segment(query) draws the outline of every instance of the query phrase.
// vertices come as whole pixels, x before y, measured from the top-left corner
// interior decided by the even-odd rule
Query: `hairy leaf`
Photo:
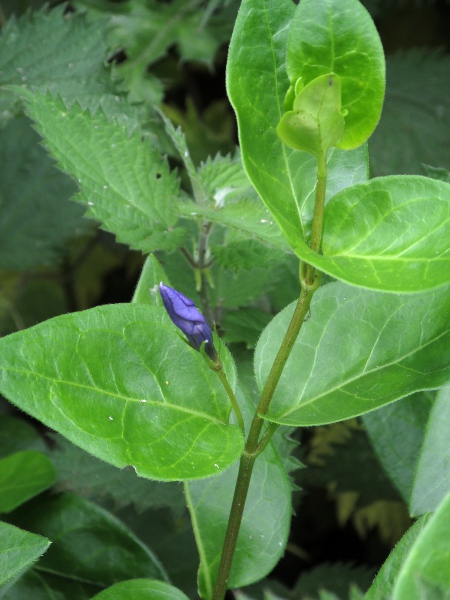
[[[385,471],[400,492],[405,502],[409,501],[416,467],[428,417],[433,403],[434,394],[429,392],[420,392],[377,410],[363,415],[363,421],[374,449]]]
[[[133,465],[140,476],[161,480],[191,479],[215,474],[226,468],[240,456],[244,440],[237,427],[228,425],[229,401],[216,375],[207,366],[200,354],[186,345],[178,336],[165,312],[156,307],[135,304],[106,306],[55,318],[30,329],[0,339],[0,390],[10,400],[87,451],[118,467]],[[33,397],[26,393],[31,385],[34,391]]]
[[[410,507],[412,515],[417,516],[427,512],[434,512],[450,489],[450,453],[448,429],[448,425],[450,414],[450,386],[439,391],[429,417],[415,472],[412,488]]]
[[[289,84],[286,68],[286,59],[289,25],[295,10],[295,4],[290,0],[243,0],[231,41],[227,71],[227,84],[228,94],[237,114],[243,163],[250,179],[291,245],[295,248],[300,240],[309,238],[313,210],[317,168],[316,159],[307,153],[289,149],[281,141],[276,132],[276,128],[284,112],[283,103]],[[328,159],[329,178],[327,184],[327,200],[347,186],[367,180],[367,148],[364,146],[348,153],[334,148],[329,152]]]
[[[28,567],[46,551],[51,542],[47,539],[38,535],[24,531],[6,523],[0,522],[0,585],[4,583],[24,569]]]
[[[50,95],[28,94],[27,98],[27,112],[36,123],[48,149],[57,160],[60,167],[71,175],[79,184],[80,192],[74,199],[88,207],[87,215],[101,221],[104,228],[116,234],[118,240],[144,252],[160,249],[170,250],[178,246],[184,238],[184,229],[174,228],[177,218],[174,208],[174,200],[180,192],[176,175],[169,170],[167,163],[137,132],[129,135],[126,126],[116,121],[110,121],[100,109],[93,115],[76,104],[68,108],[60,98],[54,99]]]
[[[291,353],[276,390],[267,415],[269,420],[279,423],[297,426],[326,424],[363,414],[419,390],[436,388],[450,381],[450,366],[447,359],[450,348],[450,298],[448,288],[419,295],[383,295],[338,283],[325,286],[316,292],[311,307],[311,317],[304,325]],[[263,388],[269,367],[273,362],[295,307],[291,304],[272,320],[261,336],[255,352],[255,370],[259,388]]]
[[[179,590],[172,586],[164,582],[147,579],[137,579],[118,583],[108,588],[99,594],[95,595],[92,600],[188,600],[187,596]]]

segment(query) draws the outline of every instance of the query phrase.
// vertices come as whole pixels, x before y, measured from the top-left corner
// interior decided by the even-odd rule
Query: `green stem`
[[[265,421],[264,419],[286,363],[309,310],[312,297],[320,284],[320,276],[312,265],[301,265],[301,292],[291,320],[275,359],[263,389],[250,429],[244,451],[242,455],[220,563],[216,584],[212,600],[223,600],[225,596],[235,550],[255,460],[268,444],[275,428],[269,427],[261,440],[260,435]],[[318,168],[311,241],[310,248],[319,253],[321,242],[327,173],[326,156],[318,157]]]
[[[225,373],[222,368],[221,370],[217,371],[216,372],[220,380],[226,391],[231,403],[238,422],[239,427],[245,437],[245,429],[244,422],[240,408],[234,393],[229,383]]]

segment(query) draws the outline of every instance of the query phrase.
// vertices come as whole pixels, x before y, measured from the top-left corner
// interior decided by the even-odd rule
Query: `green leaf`
[[[261,332],[271,319],[271,314],[254,307],[243,308],[232,312],[228,312],[222,321],[221,326],[225,332],[223,338],[226,343],[246,342],[246,348],[254,348]]]
[[[146,304],[153,306],[163,307],[163,305],[159,290],[159,283],[162,282],[170,286],[170,282],[163,268],[157,259],[152,253],[146,258],[132,301],[133,303]]]
[[[58,600],[91,600],[92,596],[99,590],[98,586],[68,578],[61,577],[60,575],[55,575],[35,569],[31,569],[18,579],[4,597],[4,600],[23,600],[29,598],[35,600],[53,600],[54,598]]]
[[[393,600],[422,600],[420,580],[432,586],[441,587],[445,590],[450,589],[450,556],[449,551],[450,525],[450,493],[445,498],[427,522],[414,543],[400,571],[393,590]]]
[[[364,415],[363,421],[374,449],[385,471],[400,492],[405,502],[409,501],[416,467],[428,417],[433,403],[433,394],[429,392],[420,392],[377,410]]]
[[[425,435],[415,471],[410,504],[410,509],[413,516],[417,516],[427,512],[434,512],[445,496],[450,490],[450,453],[448,429],[447,425],[450,417],[450,387],[446,387],[438,393],[427,424]]]
[[[174,208],[174,200],[180,193],[179,185],[175,174],[169,170],[168,164],[150,144],[148,140],[142,140],[138,132],[129,135],[126,126],[116,121],[110,121],[100,108],[94,115],[75,104],[68,108],[60,98],[55,99],[37,93],[26,95],[27,112],[37,125],[37,129],[42,136],[48,149],[57,160],[59,166],[77,180],[81,192],[73,199],[89,207],[85,214],[101,221],[104,228],[116,234],[118,240],[144,252],[149,252],[155,249],[173,250],[183,241],[185,233],[183,229],[175,228],[177,217]]]
[[[350,418],[370,411],[417,391],[436,388],[450,381],[450,366],[447,359],[450,349],[450,297],[448,288],[420,295],[383,295],[335,282],[325,286],[316,292],[311,307],[311,317],[304,325],[294,346],[277,387],[267,415],[268,420],[292,426],[320,425]],[[255,353],[255,370],[258,386],[262,389],[295,307],[291,304],[274,318],[261,335]]]
[[[274,447],[270,444],[255,463],[228,584],[229,588],[245,586],[263,577],[275,566],[283,553],[289,532],[291,513],[291,486],[283,465]],[[238,465],[236,464],[220,476],[196,482],[185,484],[185,492],[200,556],[199,588],[202,599],[211,600],[220,561],[238,470]],[[240,389],[237,398],[245,419],[248,421],[254,408],[252,403]],[[275,513],[277,518],[273,519]]]
[[[343,137],[337,145],[341,148],[348,149],[355,148],[367,140],[375,128],[380,117],[385,88],[385,66],[382,45],[373,21],[359,1],[355,0],[302,0],[296,11],[290,28],[287,58],[287,69],[291,85],[295,85],[299,78],[305,86],[320,76],[334,73],[342,79],[342,109],[347,110]]]
[[[189,347],[180,339],[166,313],[159,308],[135,304],[106,306],[55,318],[30,329],[0,339],[0,391],[18,406],[90,453],[120,468],[131,464],[140,476],[161,480],[191,479],[215,474],[226,468],[240,456],[243,444],[242,435],[237,427],[228,425],[229,401],[217,377],[207,366],[200,354]],[[34,391],[33,398],[27,392],[31,385]]]
[[[21,451],[10,455],[0,460],[0,512],[8,513],[31,498],[37,495],[52,486],[55,482],[56,478],[53,466],[49,459],[42,453],[34,451]]]
[[[83,210],[78,206],[67,201],[77,189],[71,179],[53,167],[53,162],[38,143],[39,137],[32,129],[28,120],[22,117],[11,120],[4,129],[0,129],[0,237],[2,241],[0,249],[0,264],[3,268],[14,269],[27,269],[40,265],[50,265],[59,260],[66,240],[89,231],[90,223],[82,217]]]
[[[296,253],[303,259],[328,274],[352,284],[372,289],[396,292],[417,292],[441,286],[450,282],[450,184],[418,176],[393,176],[384,178],[378,178],[346,189],[335,195],[325,209],[322,246],[323,256],[315,253],[302,242],[296,247]]]
[[[51,542],[43,537],[24,531],[6,523],[0,522],[0,585],[4,583],[24,569],[28,567],[46,551]]]
[[[450,79],[447,75],[450,68],[450,57],[439,49],[419,48],[405,49],[387,58],[387,85],[385,102],[380,122],[370,141],[370,151],[371,165],[374,175],[407,174],[419,174],[423,172],[422,163],[434,165],[449,165],[450,156],[447,133],[450,127]]]
[[[133,505],[139,512],[149,508],[170,507],[175,514],[179,514],[185,505],[184,499],[181,488],[177,483],[167,483],[163,484],[138,477],[132,468],[121,470],[94,457],[66,440],[61,436],[56,436],[56,447],[51,454],[51,459],[58,477],[57,490],[73,492],[78,495],[102,502],[111,499],[115,506],[126,507]]]
[[[124,581],[114,585],[93,597],[92,600],[188,600],[187,596],[179,590],[169,584],[159,581],[155,581],[147,579],[138,579],[136,580]]]
[[[0,457],[7,456],[12,453],[24,450],[32,450],[40,452],[45,452],[47,448],[43,439],[32,425],[25,420],[2,414],[0,420]]]
[[[352,585],[357,584],[360,588],[364,590],[368,589],[373,578],[373,571],[363,567],[342,563],[330,564],[324,563],[302,574],[297,581],[292,592],[292,598],[306,598],[314,600],[319,596],[320,590],[326,589],[329,592],[335,593],[339,597],[348,598]]]
[[[286,69],[286,59],[289,25],[296,7],[291,0],[243,0],[233,34],[230,47],[227,71],[227,88],[229,97],[237,115],[243,163],[249,177],[262,199],[284,233],[291,246],[295,248],[301,238],[308,239],[313,212],[317,165],[316,158],[307,153],[287,148],[277,135],[276,128],[284,113],[283,104],[289,85]],[[328,154],[327,200],[347,186],[367,180],[367,150],[364,146],[348,153],[334,148]]]
[[[28,13],[19,19],[11,18],[2,30],[0,38],[0,86],[17,85],[24,89],[34,87],[60,94],[69,104],[76,100],[85,108],[96,109],[101,105],[109,115],[119,114],[134,121],[133,113],[114,88],[109,71],[105,66],[108,49],[105,21],[88,22],[85,17],[75,14],[65,14],[65,6],[61,5],[49,11],[45,8],[33,13]],[[0,88],[1,122],[5,122],[17,109],[17,95]]]
[[[164,570],[153,553],[132,534],[130,530],[110,513],[96,505],[73,495],[66,494],[58,496],[40,498],[17,510],[12,516],[14,524],[28,529],[52,540],[52,547],[33,569],[45,578],[47,572],[63,579],[104,588],[120,581],[132,578],[144,577],[167,580]]]

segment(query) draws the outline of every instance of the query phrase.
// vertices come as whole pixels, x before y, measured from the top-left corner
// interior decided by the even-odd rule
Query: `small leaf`
[[[0,522],[0,585],[4,583],[24,569],[28,567],[46,551],[51,542],[47,539],[38,535],[24,531],[6,523]]]
[[[112,586],[94,596],[91,600],[188,600],[187,596],[179,590],[172,586],[164,582],[147,579],[137,579],[135,580],[123,581]]]
[[[156,307],[135,304],[106,306],[55,318],[30,329],[0,339],[0,391],[17,405],[85,450],[120,468],[132,464],[140,476],[161,480],[191,479],[216,474],[231,465],[242,453],[243,439],[238,428],[227,424],[231,405],[215,374],[209,370],[200,354],[187,346],[179,337],[164,311]],[[33,398],[27,392],[31,385],[34,391]]]
[[[435,512],[426,523],[413,545],[400,571],[393,590],[393,600],[420,600],[424,597],[421,592],[421,579],[425,584],[445,590],[450,589],[450,565],[449,546],[448,542],[450,537],[450,495],[448,493]]]
[[[410,509],[413,516],[417,516],[427,512],[434,512],[445,496],[450,490],[450,453],[448,429],[450,414],[450,386],[439,391],[429,417],[415,472],[411,496]]]
[[[163,282],[170,285],[168,278],[157,258],[152,253],[146,258],[132,301],[133,303],[146,304],[153,306],[163,307],[161,296],[159,292],[159,284]]]
[[[313,252],[303,243],[297,246],[296,253],[303,259],[332,276],[352,284],[372,289],[396,292],[418,292],[450,283],[450,184],[418,176],[393,176],[384,178],[379,178],[347,188],[334,196],[325,209],[322,249],[323,256]]]
[[[0,460],[0,512],[9,512],[50,487],[55,483],[56,477],[52,463],[44,454],[34,451],[21,451],[10,455]]]
[[[342,420],[363,414],[419,390],[436,388],[450,382],[450,366],[447,359],[450,349],[450,297],[448,288],[419,295],[384,295],[334,282],[325,286],[316,292],[311,307],[311,318],[304,324],[291,353],[277,387],[267,415],[268,420],[292,426],[320,425]],[[262,388],[294,310],[292,303],[274,318],[261,335],[255,353],[255,370],[258,386]]]

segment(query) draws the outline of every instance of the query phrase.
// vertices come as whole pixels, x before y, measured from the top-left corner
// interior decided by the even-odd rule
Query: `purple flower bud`
[[[197,308],[194,302],[176,290],[170,287],[160,283],[159,289],[164,306],[169,316],[175,325],[185,334],[193,348],[199,350],[203,342],[207,342],[204,347],[207,354],[213,361],[217,356],[213,343],[211,330],[204,317]]]

